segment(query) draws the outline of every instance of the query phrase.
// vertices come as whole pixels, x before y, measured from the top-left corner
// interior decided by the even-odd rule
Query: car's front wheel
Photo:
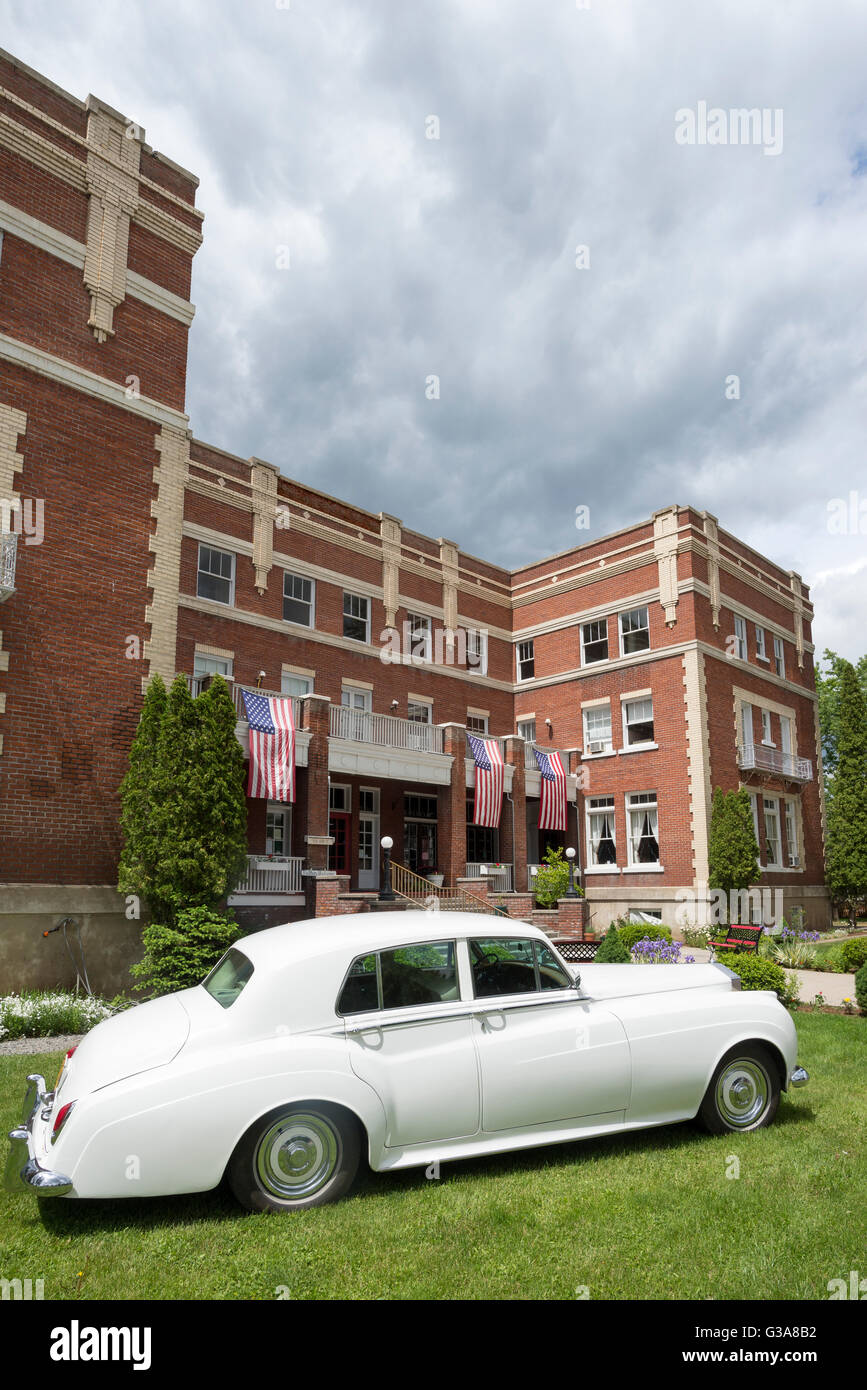
[[[317,1103],[274,1110],[251,1127],[239,1143],[230,1161],[227,1174],[230,1186],[237,1200],[250,1211],[285,1211],[309,1208],[337,1200],[348,1191],[358,1170],[361,1152],[361,1129],[356,1119],[336,1106]]]
[[[780,1098],[780,1083],[778,1069],[770,1052],[759,1044],[746,1044],[733,1049],[719,1062],[698,1114],[705,1127],[712,1133],[719,1134],[755,1130],[770,1124],[776,1114]]]

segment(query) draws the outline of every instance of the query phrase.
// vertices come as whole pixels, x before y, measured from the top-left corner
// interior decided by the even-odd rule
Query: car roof
[[[408,910],[389,913],[355,913],[288,923],[250,934],[234,943],[256,967],[278,968],[290,962],[341,953],[347,956],[419,942],[446,940],[476,936],[513,938],[529,936],[546,942],[549,938],[539,928],[524,921],[471,912],[434,912],[423,910]]]

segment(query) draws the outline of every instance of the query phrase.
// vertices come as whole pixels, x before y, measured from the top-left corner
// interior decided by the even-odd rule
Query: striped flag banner
[[[535,755],[541,778],[541,787],[539,821],[539,829],[566,831],[567,826],[567,774],[558,752],[547,753],[535,748]]]
[[[475,762],[475,790],[473,824],[485,827],[498,827],[500,821],[504,788],[504,760],[497,740],[480,738],[468,733],[467,738]]]
[[[291,698],[270,697],[244,688],[243,693],[249,727],[249,772],[247,794],[251,797],[290,802],[295,802],[295,729]]]

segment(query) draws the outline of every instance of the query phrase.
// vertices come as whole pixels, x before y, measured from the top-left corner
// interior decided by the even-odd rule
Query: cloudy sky
[[[815,640],[854,658],[867,650],[866,291],[867,241],[867,11],[862,0],[659,0],[92,0],[0,0],[0,44],[81,98],[91,91],[146,127],[147,141],[198,174],[206,240],[195,261],[188,408],[198,438],[274,462],[286,473],[511,567],[633,522],[674,501],[711,509],[724,526],[809,580],[817,608]],[[719,142],[740,107],[767,111],[768,126],[754,143]],[[855,492],[847,522],[828,507]],[[590,507],[590,530],[575,530],[576,507]],[[677,140],[689,133],[685,111],[695,113],[695,143]],[[701,103],[711,114],[702,140]]]

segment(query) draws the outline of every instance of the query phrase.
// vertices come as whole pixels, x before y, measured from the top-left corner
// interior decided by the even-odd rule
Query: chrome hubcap
[[[271,1194],[284,1199],[297,1200],[311,1196],[321,1189],[333,1175],[339,1159],[340,1147],[338,1135],[323,1116],[299,1113],[280,1118],[262,1137],[257,1147],[255,1160],[256,1170],[262,1186]]]
[[[752,1059],[737,1059],[728,1064],[719,1077],[716,1088],[716,1102],[720,1116],[730,1127],[742,1129],[751,1127],[760,1119],[767,1106],[771,1088],[769,1079],[763,1067]]]

